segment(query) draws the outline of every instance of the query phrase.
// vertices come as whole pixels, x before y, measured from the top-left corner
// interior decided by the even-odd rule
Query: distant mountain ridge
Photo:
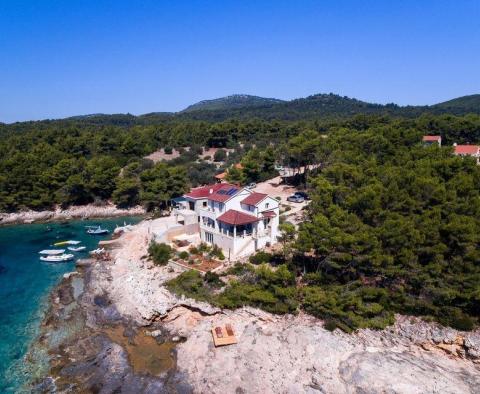
[[[177,116],[191,118],[197,120],[225,120],[229,118],[237,118],[241,119],[250,118],[289,120],[309,119],[323,117],[329,117],[350,116],[358,114],[369,114],[403,116],[417,116],[423,113],[431,113],[435,114],[450,113],[457,115],[462,115],[468,113],[475,113],[480,114],[480,94],[466,96],[429,106],[400,106],[394,103],[386,104],[371,103],[345,96],[330,93],[328,94],[317,94],[302,98],[294,99],[289,101],[266,99],[262,102],[261,97],[251,96],[256,98],[255,105],[249,105],[249,100],[245,100],[242,105],[230,105],[228,97],[204,101],[193,105],[178,113]],[[222,102],[221,108],[210,104],[212,102]]]
[[[45,120],[47,122],[78,122],[87,124],[127,126],[151,124],[178,119],[182,120],[223,121],[230,119],[246,120],[254,118],[266,120],[282,120],[286,121],[346,117],[362,114],[414,117],[423,113],[463,115],[469,113],[480,114],[480,94],[476,94],[465,96],[428,106],[400,106],[396,104],[384,104],[372,103],[345,96],[331,93],[327,94],[317,94],[287,101],[273,98],[267,98],[243,94],[237,94],[210,100],[203,100],[189,106],[180,112],[154,112],[136,116],[131,114],[94,114],[74,116],[65,119]]]
[[[203,100],[189,106],[180,112],[182,113],[205,110],[217,110],[248,107],[254,107],[281,103],[285,101],[273,98],[266,98],[257,96],[242,94],[234,94],[229,96],[213,99]]]

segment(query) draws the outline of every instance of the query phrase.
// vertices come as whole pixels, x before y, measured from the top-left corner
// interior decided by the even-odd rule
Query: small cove
[[[5,393],[19,392],[20,388],[31,376],[35,372],[25,369],[24,357],[28,350],[29,346],[38,334],[39,326],[48,305],[48,296],[50,291],[59,281],[65,273],[73,271],[75,267],[74,261],[60,264],[46,263],[39,261],[38,250],[50,248],[53,243],[69,239],[79,240],[90,250],[96,249],[99,240],[109,237],[92,236],[85,233],[85,225],[99,225],[112,231],[117,225],[121,225],[125,222],[133,224],[138,222],[141,218],[129,217],[122,217],[112,219],[100,219],[54,223],[19,225],[0,227],[0,392]],[[77,258],[85,257],[87,253],[76,253]]]

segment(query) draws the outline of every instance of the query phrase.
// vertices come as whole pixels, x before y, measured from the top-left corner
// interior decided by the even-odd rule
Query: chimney
[[[455,141],[453,144],[454,147],[458,145],[457,144]]]
[[[209,190],[209,194],[212,194],[213,193],[213,189],[211,187]]]

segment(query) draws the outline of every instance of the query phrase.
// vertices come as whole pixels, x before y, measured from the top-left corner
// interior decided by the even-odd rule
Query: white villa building
[[[175,211],[177,222],[183,224],[188,233],[199,232],[202,241],[220,247],[228,259],[252,254],[256,251],[277,242],[279,219],[279,202],[267,194],[259,193],[227,183],[222,183],[195,188],[183,196],[185,199]]]

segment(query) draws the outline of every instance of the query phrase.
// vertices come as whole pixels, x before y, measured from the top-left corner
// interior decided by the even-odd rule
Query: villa
[[[478,165],[480,162],[480,146],[476,145],[458,145],[455,143],[453,144],[454,148],[454,154],[458,156],[470,156],[476,159]]]
[[[424,145],[429,146],[433,144],[438,144],[438,146],[441,146],[442,142],[442,140],[441,136],[437,135],[424,135],[422,139]]]
[[[184,225],[188,232],[198,232],[202,241],[212,245],[216,245],[223,250],[227,259],[246,256],[277,242],[279,219],[279,201],[266,194],[254,192],[249,189],[226,183],[218,183],[216,184],[195,188],[183,196],[183,200],[175,211],[177,222]]]

